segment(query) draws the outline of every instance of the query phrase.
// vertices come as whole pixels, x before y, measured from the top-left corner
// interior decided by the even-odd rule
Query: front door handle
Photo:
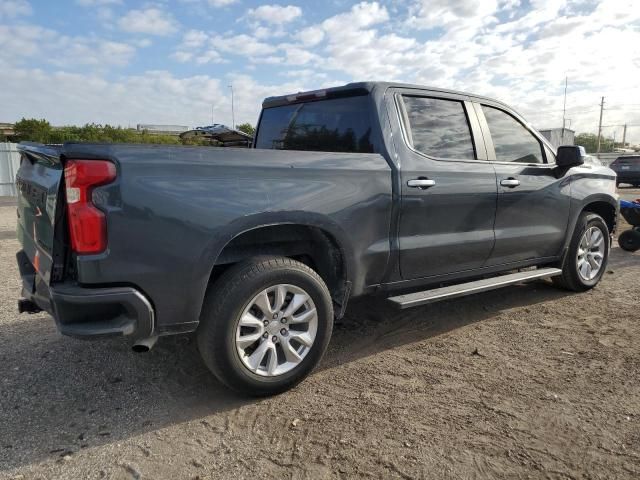
[[[520,181],[515,178],[511,177],[506,179],[501,180],[500,185],[506,187],[510,188],[514,188],[520,185]]]
[[[424,189],[429,188],[433,186],[437,183],[433,180],[425,178],[419,178],[417,179],[412,179],[407,181],[407,186],[413,188],[417,188]]]

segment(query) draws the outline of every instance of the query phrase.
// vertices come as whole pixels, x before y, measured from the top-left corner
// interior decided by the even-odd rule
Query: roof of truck
[[[473,97],[479,100],[486,100],[503,104],[503,102],[487,97],[471,93],[442,88],[396,82],[374,81],[363,81],[350,83],[340,86],[316,90],[299,92],[285,95],[268,97],[263,100],[262,107],[267,108],[292,103],[302,102],[327,97],[335,97],[351,95],[355,93],[366,94],[378,89],[384,91],[390,87],[423,90],[426,91],[468,96]]]

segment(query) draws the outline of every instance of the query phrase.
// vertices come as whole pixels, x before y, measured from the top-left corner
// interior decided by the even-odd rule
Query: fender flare
[[[619,209],[619,202],[614,196],[604,193],[595,193],[578,200],[574,200],[576,204],[572,204],[571,213],[564,246],[562,255],[563,261],[570,244],[579,216],[589,204],[600,202],[608,203],[614,210],[615,214],[614,222],[616,222]]]
[[[221,253],[230,242],[244,233],[264,227],[284,225],[295,225],[316,228],[328,234],[337,245],[342,256],[345,273],[345,281],[346,287],[344,307],[349,295],[350,286],[358,274],[354,250],[347,234],[342,227],[325,215],[304,211],[287,211],[285,212],[266,212],[240,217],[220,229],[202,253],[199,261],[201,265],[207,265],[207,280],[204,284],[202,295],[203,300],[209,279]]]

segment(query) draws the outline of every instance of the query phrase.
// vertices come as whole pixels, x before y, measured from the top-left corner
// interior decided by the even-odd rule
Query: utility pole
[[[627,124],[624,124],[623,133],[622,144],[622,148],[626,148],[626,140]]]
[[[235,125],[234,108],[234,94],[233,85],[231,85],[227,86],[231,89],[231,103],[232,123],[232,129],[235,129]]]
[[[600,153],[601,143],[602,122],[604,105],[604,100],[605,96],[601,97],[600,112],[597,143],[597,152],[595,153]]]
[[[566,75],[565,80],[564,98],[563,109],[563,124],[561,138],[561,143],[564,144],[565,131],[566,117],[566,106],[567,90],[568,78]]]

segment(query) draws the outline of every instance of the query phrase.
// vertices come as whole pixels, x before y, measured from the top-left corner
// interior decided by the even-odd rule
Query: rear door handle
[[[417,188],[424,189],[429,188],[436,185],[436,183],[434,180],[423,178],[420,178],[416,179],[412,179],[407,181],[407,186],[413,188]]]
[[[510,188],[514,188],[520,185],[520,181],[517,179],[511,177],[506,179],[501,180],[500,185],[506,187]]]

